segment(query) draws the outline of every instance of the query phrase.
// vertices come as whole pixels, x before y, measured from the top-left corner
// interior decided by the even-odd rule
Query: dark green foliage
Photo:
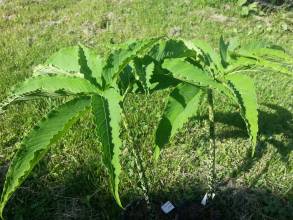
[[[155,143],[155,158],[158,159],[160,150],[168,143],[190,118],[196,116],[199,108],[207,91],[213,90],[226,97],[239,107],[241,115],[245,123],[252,142],[252,153],[254,153],[257,142],[258,128],[258,111],[256,94],[252,79],[245,75],[241,75],[243,70],[249,70],[256,67],[270,69],[291,75],[292,58],[278,47],[258,44],[251,46],[241,46],[234,42],[225,42],[221,36],[219,45],[220,55],[215,52],[207,43],[197,40],[189,41],[158,38],[126,42],[110,53],[104,60],[92,50],[82,45],[62,49],[50,57],[45,64],[36,68],[33,76],[17,86],[12,92],[10,97],[0,105],[2,113],[8,105],[19,101],[35,99],[41,97],[74,97],[73,101],[68,101],[52,112],[24,139],[9,168],[1,199],[0,208],[1,216],[5,205],[13,193],[27,177],[33,168],[45,154],[51,145],[55,143],[68,128],[87,110],[91,110],[95,118],[96,132],[102,145],[102,152],[103,162],[110,178],[110,187],[117,204],[122,207],[119,195],[119,186],[121,169],[120,156],[122,143],[121,138],[122,104],[126,95],[130,92],[139,93],[143,92],[147,94],[167,88],[172,89],[156,132]]]

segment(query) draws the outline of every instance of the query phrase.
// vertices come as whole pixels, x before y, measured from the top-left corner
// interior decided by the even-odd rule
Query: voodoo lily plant
[[[70,100],[52,110],[23,140],[9,167],[6,177],[0,203],[0,211],[1,217],[5,205],[11,196],[28,176],[37,163],[41,160],[48,151],[50,146],[58,141],[74,122],[86,112],[91,111],[94,117],[96,126],[96,132],[102,145],[102,158],[110,179],[110,187],[117,204],[122,207],[118,193],[119,179],[121,168],[119,157],[122,143],[120,137],[121,123],[125,117],[123,106],[123,100],[129,92],[141,92],[149,94],[155,91],[167,88],[171,90],[166,106],[156,132],[154,153],[156,160],[159,156],[159,152],[191,117],[196,115],[204,96],[208,96],[210,131],[210,141],[215,153],[215,136],[213,98],[214,90],[226,96],[239,106],[240,113],[244,120],[253,145],[252,153],[257,142],[258,120],[256,94],[252,79],[242,73],[255,68],[270,69],[291,75],[290,68],[293,62],[291,57],[287,55],[279,48],[270,45],[258,44],[240,47],[236,40],[225,43],[221,37],[220,44],[220,54],[216,53],[207,43],[198,40],[192,41],[165,39],[161,38],[133,41],[128,42],[119,47],[103,59],[92,50],[82,45],[62,49],[50,57],[44,65],[37,66],[32,77],[19,84],[12,90],[11,95],[0,105],[0,112],[4,112],[10,104],[22,101],[35,99],[41,97],[70,97]]]

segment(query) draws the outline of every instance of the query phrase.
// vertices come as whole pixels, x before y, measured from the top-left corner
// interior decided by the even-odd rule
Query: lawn
[[[241,16],[239,7],[233,1],[191,0],[96,0],[1,0],[0,8],[0,102],[8,96],[11,86],[31,75],[33,67],[45,61],[48,56],[62,47],[76,44],[80,42],[94,48],[101,54],[106,54],[112,46],[132,38],[136,39],[166,35],[170,37],[191,39],[196,38],[206,40],[216,48],[221,34],[226,39],[237,36],[243,42],[262,40],[275,43],[286,49],[287,53],[293,55],[293,12],[281,10],[260,15]],[[216,112],[217,176],[220,191],[216,202],[222,213],[224,219],[293,219],[293,78],[276,72],[266,72],[258,73],[250,72],[249,74],[255,81],[259,106],[259,141],[254,158],[249,153],[250,145],[245,126],[235,107],[228,105],[223,97],[217,96]],[[21,220],[82,219],[118,219],[122,211],[116,204],[109,190],[107,175],[101,161],[100,145],[93,129],[92,116],[88,114],[75,124],[62,140],[52,147],[50,152],[40,163],[7,205],[5,215],[9,219]],[[164,150],[156,166],[151,159],[154,140],[154,132],[164,107],[168,91],[162,91],[151,96],[137,95],[128,95],[126,103],[126,107],[131,116],[130,127],[135,135],[135,147],[139,148],[143,159],[150,190],[150,198],[156,202],[170,200],[179,206],[185,201],[199,201],[207,191],[211,163],[208,134],[207,111],[206,107],[202,106],[199,117],[189,122]],[[5,114],[0,116],[0,188],[2,189],[6,172],[10,161],[25,134],[53,107],[63,102],[61,99],[35,101],[11,106]],[[120,188],[121,197],[124,205],[143,196],[139,186],[139,180],[130,152],[132,147],[124,134],[122,154],[122,172]]]

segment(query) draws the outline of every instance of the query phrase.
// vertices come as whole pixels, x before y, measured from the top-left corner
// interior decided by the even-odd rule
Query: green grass
[[[289,54],[293,54],[292,21],[292,13],[282,11],[259,17],[253,16],[242,18],[237,7],[231,3],[222,4],[218,1],[213,1],[127,0],[101,0],[97,1],[83,0],[33,0],[6,0],[0,7],[0,102],[8,95],[9,88],[32,73],[32,67],[43,62],[50,54],[64,46],[73,45],[81,42],[96,49],[101,54],[107,53],[112,44],[122,42],[130,38],[140,38],[164,35],[172,35],[189,39],[194,38],[204,39],[216,47],[220,34],[227,38],[237,36],[244,42],[257,39],[262,39],[283,46]],[[254,159],[249,156],[250,145],[245,127],[236,109],[227,105],[222,97],[216,96],[223,101],[216,105],[217,167],[218,180],[222,189],[217,202],[227,219],[291,219],[293,214],[293,115],[293,78],[275,73],[264,73],[259,74],[249,73],[255,79],[260,110],[260,128],[259,143]],[[9,219],[117,219],[121,211],[115,203],[107,187],[107,175],[101,161],[100,146],[94,133],[91,115],[87,115],[69,131],[64,139],[54,147],[8,204],[5,214]],[[132,113],[130,126],[136,134],[135,143],[141,150],[147,170],[152,200],[170,200],[179,204],[185,200],[199,200],[205,192],[210,174],[209,168],[211,164],[209,156],[208,127],[206,119],[206,109],[202,108],[200,118],[191,121],[163,152],[157,167],[153,168],[151,159],[153,141],[153,132],[157,125],[168,91],[158,93],[151,97],[139,96],[129,96],[126,103],[127,111]],[[28,130],[50,109],[62,100],[41,100],[10,107],[7,113],[0,117],[0,188],[2,189],[7,166],[17,148],[19,142]],[[125,204],[142,196],[138,186],[138,178],[131,158],[129,142],[125,141],[122,148],[123,171],[121,185],[121,197]],[[286,23],[288,30],[283,30]]]

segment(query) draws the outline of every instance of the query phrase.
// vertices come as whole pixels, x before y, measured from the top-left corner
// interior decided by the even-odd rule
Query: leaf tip
[[[4,220],[3,214],[4,206],[3,201],[0,205],[0,219],[3,220]]]
[[[124,209],[124,208],[121,202],[120,197],[118,193],[119,192],[116,192],[114,197],[117,204],[120,208]]]
[[[156,145],[154,149],[153,158],[153,159],[155,162],[156,164],[158,160],[160,155],[160,148]]]
[[[254,157],[255,155],[255,151],[257,144],[256,140],[253,140],[251,152],[251,157]]]

